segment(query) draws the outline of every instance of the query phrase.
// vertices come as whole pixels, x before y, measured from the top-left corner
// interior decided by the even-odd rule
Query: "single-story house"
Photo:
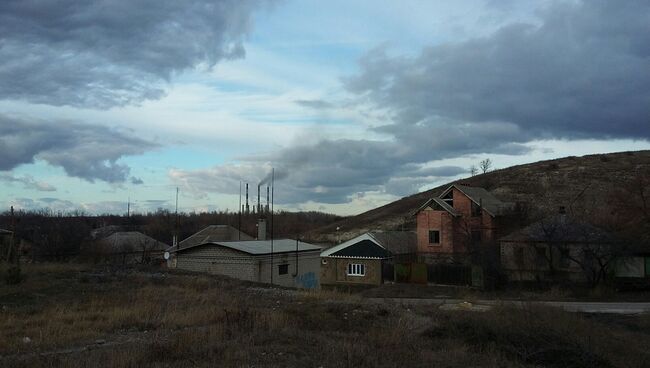
[[[176,268],[176,252],[178,249],[189,248],[201,244],[225,241],[243,241],[254,240],[253,237],[229,225],[210,225],[206,227],[175,245],[167,249],[168,258],[167,263],[168,267],[172,268]]]
[[[190,246],[182,246],[172,252],[175,256],[177,269],[223,275],[247,281],[266,283],[288,287],[309,288],[317,288],[319,284],[319,275],[321,247],[312,244],[290,239],[275,239],[273,240],[217,241],[198,242]]]
[[[604,276],[595,274],[602,271],[598,263],[612,262],[616,256],[615,250],[620,244],[609,234],[605,231],[592,225],[574,218],[562,212],[538,221],[520,230],[500,239],[500,257],[501,267],[509,281],[571,281],[576,282],[595,281],[591,278]]]
[[[376,231],[369,232],[323,251],[320,255],[321,259],[321,284],[326,285],[356,284],[381,285],[385,279],[394,280],[393,267],[386,267],[396,261],[408,262],[416,257],[417,247],[417,238],[415,232],[407,232],[393,231],[387,232]]]
[[[162,261],[165,250],[169,248],[169,245],[136,231],[122,231],[118,232],[114,232],[106,237],[93,241],[90,245],[90,253],[97,259],[107,260],[114,263],[130,264],[139,263],[149,263],[153,261]]]

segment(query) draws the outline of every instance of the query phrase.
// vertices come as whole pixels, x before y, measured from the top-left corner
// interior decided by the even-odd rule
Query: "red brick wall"
[[[418,253],[426,253],[430,252],[439,253],[449,253],[453,252],[453,244],[454,232],[453,219],[451,215],[445,211],[437,211],[426,209],[419,212],[417,216],[417,229]],[[436,230],[440,231],[440,244],[429,244],[429,230]]]
[[[472,231],[481,231],[481,241],[485,243],[489,243],[493,241],[496,235],[496,223],[493,217],[484,210],[480,217],[472,217],[472,201],[460,191],[453,187],[453,208],[462,215],[455,218],[446,211],[437,211],[429,209],[424,209],[417,214],[417,229],[418,253],[461,253],[466,251],[470,241]],[[440,230],[440,243],[436,245],[429,244],[429,230]]]

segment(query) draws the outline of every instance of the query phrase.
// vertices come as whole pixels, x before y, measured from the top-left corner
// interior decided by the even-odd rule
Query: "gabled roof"
[[[436,205],[440,207],[444,210],[448,212],[452,215],[452,216],[457,217],[461,215],[456,210],[443,200],[437,197],[434,197],[425,202],[425,203],[416,210],[413,214],[414,215],[427,208],[428,207],[435,207]]]
[[[8,230],[2,229],[0,229],[0,235],[8,235],[12,234],[12,232]]]
[[[296,248],[298,252],[315,251],[319,251],[323,248],[312,244],[294,240],[295,239],[274,239],[273,241],[269,240],[228,241],[219,241],[196,244],[189,247],[182,247],[178,250],[171,250],[169,251],[179,253],[191,248],[202,246],[218,246],[225,247],[253,255],[259,255],[283,253],[296,252]],[[271,252],[271,246],[273,246],[273,252]]]
[[[254,240],[254,238],[247,234],[242,232],[235,228],[229,225],[210,225],[180,242],[178,245],[181,249],[203,244],[214,242],[231,241],[241,241]],[[168,251],[176,251],[176,246],[172,246]]]
[[[457,184],[453,184],[440,194],[439,198],[443,198],[450,191],[455,188],[467,196],[471,200],[489,213],[490,215],[495,216],[500,214],[511,205],[500,200],[483,188],[479,187],[473,187]]]
[[[413,232],[385,232],[376,231],[363,234],[357,237],[323,251],[321,257],[361,258],[376,259],[383,259],[392,257],[395,254],[404,254],[416,252],[416,234]]]
[[[587,223],[579,221],[565,214],[557,214],[536,222],[518,231],[501,238],[500,241],[505,242],[540,243],[610,243],[615,241],[612,235],[605,231],[599,228]]]
[[[140,232],[131,231],[129,232],[116,232],[100,240],[101,243],[108,246],[112,250],[118,252],[136,251],[144,249],[143,247],[150,251],[162,251],[168,248],[170,246]]]

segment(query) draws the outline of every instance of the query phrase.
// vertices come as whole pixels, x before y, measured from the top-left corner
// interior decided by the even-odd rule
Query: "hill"
[[[415,226],[411,213],[428,199],[439,194],[452,183],[462,183],[467,185],[483,187],[505,201],[526,204],[537,210],[550,210],[554,207],[563,206],[568,207],[589,204],[603,205],[611,201],[611,194],[620,186],[628,185],[639,177],[650,177],[650,150],[588,155],[579,157],[574,156],[519,165],[461,179],[401,199],[358,215],[349,217],[317,229],[309,234],[310,238],[315,241],[328,242],[343,241],[371,229],[393,230],[398,229],[411,229]]]

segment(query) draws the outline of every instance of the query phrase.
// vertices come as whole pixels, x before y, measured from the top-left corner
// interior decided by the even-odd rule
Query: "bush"
[[[24,280],[24,276],[21,271],[20,267],[16,266],[12,266],[6,271],[5,280],[8,285],[15,285],[20,283]]]

